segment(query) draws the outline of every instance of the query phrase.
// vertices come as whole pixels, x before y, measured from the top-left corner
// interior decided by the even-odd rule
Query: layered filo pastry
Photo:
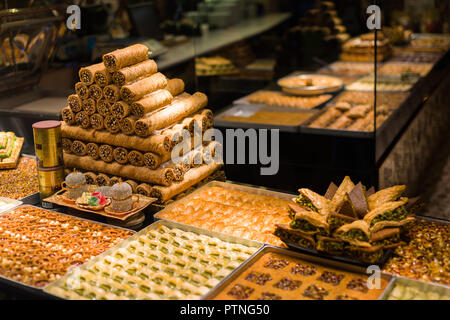
[[[331,200],[331,202],[335,210],[340,211],[338,210],[342,204],[345,200],[346,195],[351,192],[354,188],[355,186],[353,182],[351,180],[349,176],[345,176],[345,177],[334,194]]]
[[[333,212],[331,212],[326,218],[326,222],[328,223],[329,227],[330,230],[333,231],[339,228],[344,225],[351,223],[357,220],[356,218],[341,214]]]
[[[334,233],[335,237],[339,238],[352,245],[363,247],[371,247],[370,240],[370,234],[369,225],[366,221],[362,220],[358,220],[348,224],[344,225],[337,229]]]
[[[388,202],[372,210],[364,217],[364,221],[369,225],[371,232],[376,232],[385,228],[392,227],[398,227],[403,226],[415,220],[414,217],[408,217],[408,212],[405,207],[407,200],[403,199],[399,201]]]
[[[379,245],[381,246],[371,246],[367,247],[355,246],[346,246],[344,251],[345,255],[353,259],[355,259],[363,262],[375,264],[376,263],[382,258],[383,254],[383,246]]]
[[[342,254],[344,250],[345,242],[341,239],[323,236],[317,236],[317,242],[316,249],[319,251],[325,252],[329,254],[337,255]]]
[[[283,242],[291,244],[295,244],[305,248],[309,248],[314,249],[316,244],[313,235],[305,233],[299,230],[291,228],[288,224],[277,224],[275,230],[274,235],[280,238]]]
[[[398,186],[394,186],[384,189],[383,189],[369,196],[368,199],[369,210],[373,210],[378,207],[388,202],[391,202],[396,201],[400,198],[406,187],[405,185],[396,185]]]
[[[324,216],[328,215],[333,209],[333,205],[332,205],[331,201],[320,195],[306,188],[302,188],[298,190],[299,196],[293,200],[297,203],[297,204],[307,210],[309,210]]]
[[[295,204],[288,204],[289,208],[292,215],[292,220],[290,223],[290,227],[301,231],[304,233],[311,235],[317,234],[320,235],[329,235],[329,227],[325,217],[314,211],[307,210],[302,207]]]
[[[371,234],[371,242],[373,246],[381,246],[385,249],[395,248],[396,247],[405,244],[405,243],[401,238],[401,229],[399,228],[388,228],[381,230]]]

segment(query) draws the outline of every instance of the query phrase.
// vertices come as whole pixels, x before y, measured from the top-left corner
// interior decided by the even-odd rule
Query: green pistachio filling
[[[400,221],[406,218],[407,212],[406,208],[403,206],[401,206],[392,211],[388,211],[375,217],[371,222],[371,226],[372,226],[379,222],[384,221]]]
[[[381,250],[374,252],[369,252],[354,250],[348,250],[348,252],[349,256],[355,259],[366,262],[370,263],[374,263],[380,260],[382,256],[383,252]]]
[[[293,233],[290,233],[286,231],[281,229],[277,229],[274,234],[280,238],[282,240],[286,242],[294,244],[298,244],[299,246],[309,248],[313,248],[313,244],[309,241],[304,238],[297,235]]]
[[[333,230],[338,228],[348,223],[349,222],[341,218],[333,216],[329,216],[328,220],[327,221],[330,226],[331,229]]]
[[[323,228],[314,226],[314,225],[307,221],[303,219],[295,219],[290,222],[291,229],[292,228],[301,230],[305,232],[313,232],[317,233],[321,235],[328,235],[327,231]]]
[[[319,240],[319,246],[321,249],[322,250],[326,252],[339,252],[343,251],[344,247],[344,244],[341,242],[335,241]]]
[[[308,199],[302,195],[298,195],[300,196],[296,198],[296,202],[302,206],[311,210],[315,212],[319,212],[316,206]]]
[[[344,233],[341,233],[345,239],[354,240],[356,240],[368,242],[369,240],[367,236],[362,230],[358,229],[350,229],[350,230]]]
[[[400,240],[400,234],[397,234],[393,236],[382,240],[373,242],[372,244],[376,246],[379,245],[384,245],[382,246],[398,243]]]

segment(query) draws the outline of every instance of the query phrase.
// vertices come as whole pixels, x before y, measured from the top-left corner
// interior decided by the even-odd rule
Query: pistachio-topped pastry
[[[68,193],[68,197],[71,199],[76,199],[80,197],[86,190],[86,179],[84,174],[80,172],[75,171],[69,174],[68,174],[65,180],[66,186],[67,184]]]
[[[333,207],[331,201],[320,195],[316,193],[311,190],[304,188],[298,190],[300,194],[294,201],[301,206],[307,210],[313,211],[323,216],[327,216],[331,212]]]
[[[124,212],[132,210],[132,187],[128,183],[122,182],[118,183],[114,184],[111,188],[110,192],[112,200],[111,204],[111,208],[115,211],[120,212]]]
[[[353,245],[363,247],[371,247],[370,240],[370,234],[369,227],[368,223],[363,220],[358,220],[348,224],[344,225],[337,229],[335,233],[336,237],[345,241]]]

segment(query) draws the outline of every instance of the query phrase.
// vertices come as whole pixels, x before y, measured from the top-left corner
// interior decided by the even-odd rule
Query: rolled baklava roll
[[[160,186],[153,186],[151,194],[152,197],[158,198],[160,202],[164,202],[170,199],[176,195],[186,190],[192,186],[198,183],[213,173],[221,166],[217,164],[211,164],[209,165],[204,165],[197,168],[192,169],[185,173],[183,181],[178,182],[166,187]]]
[[[140,99],[146,95],[160,89],[163,89],[167,84],[167,79],[163,74],[158,72],[148,77],[142,79],[130,84],[123,86],[120,90],[120,95],[122,99],[130,103],[131,103]]]
[[[67,101],[69,106],[75,114],[76,113],[82,111],[82,102],[81,97],[75,94],[71,94],[67,99]]]
[[[76,140],[72,142],[72,144],[71,149],[72,153],[78,156],[83,156],[87,154],[87,149],[86,144],[81,141],[77,140]]]
[[[87,155],[91,157],[92,159],[97,160],[99,157],[99,146],[95,143],[89,143],[86,145],[87,149]]]
[[[184,81],[180,79],[176,78],[168,80],[167,84],[165,88],[168,91],[173,95],[171,96],[176,96],[180,94],[184,91],[185,87]]]
[[[205,94],[197,92],[195,94],[183,100],[175,102],[161,110],[156,112],[147,118],[136,121],[135,128],[135,133],[140,136],[143,137],[150,135],[155,130],[161,129],[173,123],[174,123],[206,106],[208,100]]]
[[[136,150],[133,150],[128,153],[128,160],[130,163],[130,164],[135,166],[140,167],[144,166],[144,155],[143,153]],[[154,167],[150,169],[154,169],[157,167]]]
[[[85,111],[89,116],[95,113],[96,111],[96,103],[94,99],[93,98],[90,98],[82,100],[82,103],[83,111]]]
[[[118,148],[114,148],[113,155],[115,161],[121,164],[125,164],[128,163],[128,150],[122,147],[116,147]]]
[[[111,116],[107,116],[104,120],[104,125],[108,132],[109,131],[111,133],[117,133],[120,131],[119,120]]]
[[[213,125],[214,116],[212,111],[209,109],[205,109],[201,112],[202,116],[203,114],[207,119],[208,124],[207,122],[208,127],[212,127]]]
[[[195,133],[195,129],[199,131],[197,132],[200,133],[205,132],[208,127],[208,121],[207,117],[201,114],[197,114],[193,116],[195,122],[194,131]]]
[[[127,183],[131,186],[132,190],[133,193],[137,193],[137,189],[138,183],[137,183],[133,180],[126,180],[125,183]]]
[[[116,50],[110,53],[103,55],[103,62],[105,66],[109,72],[113,72],[128,66],[134,65],[138,63],[148,59],[148,49],[145,45],[141,44],[137,44],[121,49]]]
[[[72,153],[71,149],[72,147],[72,142],[71,140],[66,138],[62,138],[62,147],[65,152]]]
[[[137,118],[133,116],[130,116],[120,120],[119,123],[120,129],[123,134],[129,135],[133,135],[134,133],[134,125],[137,119]]]
[[[66,107],[62,109],[61,114],[63,121],[69,125],[72,125],[76,123],[75,114],[71,108],[70,107]]]
[[[174,180],[175,181],[179,181],[183,180],[184,176],[184,172],[183,167],[181,164],[177,164],[171,161],[169,161],[160,165],[160,168],[170,168],[173,170]]]
[[[136,192],[139,194],[148,197],[150,197],[152,188],[149,184],[144,183],[137,185]]]
[[[145,166],[151,169],[155,169],[158,168],[161,162],[161,158],[159,155],[149,152],[148,152],[143,155],[143,162]]]
[[[109,163],[113,161],[114,160],[113,149],[110,145],[101,145],[99,148],[99,157],[105,162]]]
[[[120,88],[114,85],[108,85],[104,87],[103,91],[103,95],[107,101],[111,104],[115,103],[119,100],[120,96]]]
[[[114,176],[110,178],[110,184],[108,185],[112,186],[117,183],[121,182],[122,179],[120,177]]]
[[[82,112],[78,112],[75,116],[76,123],[80,125],[82,128],[86,129],[90,127],[90,118],[86,111],[80,111]]]
[[[131,110],[130,105],[123,101],[118,101],[112,105],[111,110],[111,115],[116,118],[118,119],[122,119],[128,116],[131,112]]]
[[[96,71],[94,75],[94,80],[97,85],[101,87],[104,87],[112,82],[112,76],[110,72],[104,67],[105,68]]]
[[[81,68],[79,71],[79,75],[81,82],[85,83],[87,85],[91,85],[94,81],[94,75],[96,71],[106,68],[105,67],[103,63],[99,63],[90,66]]]
[[[354,121],[346,115],[344,115],[346,114],[342,115],[329,125],[328,126],[329,129],[344,129],[348,126]]]
[[[110,186],[110,178],[105,174],[101,173],[97,175],[95,180],[95,184],[99,186],[99,187],[104,186]]]
[[[143,167],[136,167],[128,164],[124,165],[115,162],[111,163],[105,163],[104,161],[94,160],[87,156],[81,157],[75,156],[64,152],[64,162],[67,167],[77,168],[83,170],[90,170],[129,179],[137,180],[148,183],[162,185],[166,186],[170,185],[173,180],[173,170],[170,168],[160,168],[153,170]]]
[[[105,98],[103,98],[97,101],[97,112],[104,117],[110,116],[111,115],[110,104]]]
[[[88,87],[85,83],[81,82],[77,82],[75,85],[75,91],[78,96],[82,99],[86,99],[89,98],[89,91]]]
[[[96,113],[90,116],[91,125],[94,129],[98,130],[102,130],[104,127],[104,118],[98,113]]]
[[[172,94],[168,90],[162,89],[163,90],[158,90],[145,96],[141,99],[137,101],[132,103],[131,107],[131,111],[136,117],[143,118],[147,114],[163,107],[170,104],[172,102],[173,98]]]
[[[138,63],[121,69],[113,73],[113,81],[116,86],[120,87],[128,83],[133,82],[138,79],[146,77],[151,75],[157,72],[157,66],[154,60],[150,59]]]
[[[96,179],[97,175],[95,173],[91,172],[85,172],[84,175],[86,179],[86,183],[89,185],[95,185],[96,183]]]

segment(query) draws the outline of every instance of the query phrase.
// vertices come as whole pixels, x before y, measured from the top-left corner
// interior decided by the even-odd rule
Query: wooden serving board
[[[20,158],[22,147],[24,142],[24,138],[21,138],[17,137],[13,147],[13,150],[10,157],[2,159],[0,159],[0,169],[13,169],[17,167]]]
[[[97,215],[101,215],[110,218],[121,220],[123,221],[138,213],[157,200],[156,198],[152,198],[141,195],[135,194],[133,196],[133,209],[129,211],[125,212],[121,212],[116,214],[112,214],[110,210],[92,210],[80,207],[74,202],[70,202],[64,199],[64,195],[66,191],[62,193],[57,193],[43,200],[44,201],[63,206],[75,209],[80,211],[92,213]]]

